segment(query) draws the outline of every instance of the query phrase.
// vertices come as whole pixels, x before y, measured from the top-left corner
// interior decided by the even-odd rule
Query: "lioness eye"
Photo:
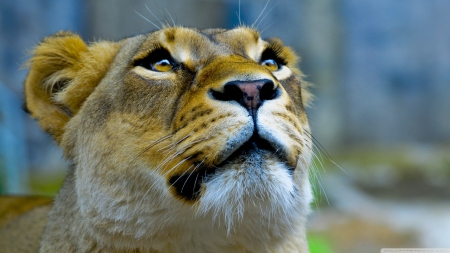
[[[151,52],[145,57],[134,62],[135,66],[141,66],[148,69],[152,71],[161,72],[167,72],[173,70],[176,66],[175,62],[172,58],[170,54],[166,49],[162,48],[159,48]]]
[[[260,64],[265,67],[269,70],[273,72],[277,71],[283,66],[281,65],[286,65],[286,61],[277,53],[280,50],[274,50],[274,49],[270,47],[263,51],[263,52],[260,59]]]
[[[169,71],[173,68],[173,64],[170,60],[166,59],[163,59],[156,62],[154,62],[150,64],[151,70],[161,72],[165,72]]]
[[[279,64],[273,59],[267,59],[265,60],[260,64],[265,67],[269,70],[271,71],[275,71],[279,70]]]

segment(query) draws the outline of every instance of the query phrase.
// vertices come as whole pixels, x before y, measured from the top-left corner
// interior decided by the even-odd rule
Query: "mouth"
[[[196,201],[200,196],[202,183],[207,181],[214,177],[216,170],[224,167],[230,164],[234,164],[239,165],[248,162],[252,163],[256,166],[264,164],[264,160],[262,154],[267,154],[275,156],[277,160],[284,163],[291,173],[294,169],[294,168],[286,163],[285,155],[280,149],[276,149],[269,141],[260,137],[258,133],[255,132],[250,139],[244,143],[224,160],[219,165],[210,167],[202,166],[201,163],[196,164],[196,168],[193,172],[172,176],[169,180],[169,182],[176,192],[176,195],[187,201]]]
[[[244,143],[235,151],[224,160],[218,167],[222,167],[227,164],[232,163],[241,163],[245,161],[247,157],[256,152],[258,153],[265,152],[274,154],[278,153],[276,148],[268,141],[260,137],[258,133],[254,133],[250,139]]]

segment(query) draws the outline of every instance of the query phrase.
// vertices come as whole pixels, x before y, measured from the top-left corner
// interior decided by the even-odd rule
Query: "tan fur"
[[[50,198],[34,197],[16,197],[0,196],[0,251],[5,253],[24,252],[37,252],[39,249],[39,244],[40,236],[43,230],[47,220],[48,211],[50,211],[52,199]]]
[[[0,235],[34,222],[37,227],[25,236],[33,237],[27,250],[36,251],[39,239],[41,252],[308,252],[305,224],[312,196],[308,179],[308,169],[312,148],[305,108],[311,97],[296,65],[297,56],[278,39],[262,40],[257,31],[244,27],[228,30],[219,29],[199,30],[180,27],[169,27],[159,31],[114,42],[103,41],[87,45],[76,34],[61,32],[45,39],[34,51],[29,63],[30,70],[25,83],[26,104],[31,114],[45,131],[52,135],[73,165],[49,215],[45,230],[41,232],[48,206],[27,208],[5,217]],[[248,104],[228,91],[230,85],[239,90],[237,83],[258,83],[260,98],[258,106]],[[153,63],[159,49],[170,56],[176,67],[166,72],[152,71],[147,62]],[[272,72],[263,65],[262,55],[270,51],[283,61],[278,70]],[[0,243],[13,251],[18,247],[2,239]],[[6,207],[17,211],[22,207]]]

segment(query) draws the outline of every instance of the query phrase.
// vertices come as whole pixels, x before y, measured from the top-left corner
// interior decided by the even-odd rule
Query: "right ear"
[[[60,143],[64,130],[65,124],[77,113],[88,96],[93,92],[95,88],[107,72],[112,61],[120,48],[120,43],[108,42],[106,41],[94,43],[88,47],[78,35],[68,32],[60,32],[46,38],[34,49],[32,57],[28,63],[30,69],[25,82],[26,107],[33,118],[37,120],[40,126],[47,132],[51,134],[58,143]]]

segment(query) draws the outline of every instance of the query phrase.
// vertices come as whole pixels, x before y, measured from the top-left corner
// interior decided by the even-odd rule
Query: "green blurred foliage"
[[[310,252],[311,253],[334,253],[334,252],[331,248],[330,243],[326,238],[318,235],[309,235],[308,237],[308,241]]]
[[[46,196],[55,196],[60,189],[63,183],[66,174],[64,169],[60,169],[62,170],[48,172],[46,173],[41,172],[37,173],[31,173],[28,181],[28,185],[30,189],[30,191],[33,195]]]

